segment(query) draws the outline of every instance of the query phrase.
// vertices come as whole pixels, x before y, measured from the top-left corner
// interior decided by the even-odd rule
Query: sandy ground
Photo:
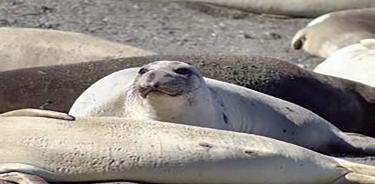
[[[183,3],[171,3],[167,0],[85,0],[81,1],[73,0],[0,0],[0,26],[11,26],[41,28],[48,28],[85,33],[101,37],[165,54],[180,53],[240,54],[249,55],[262,55],[274,57],[309,67],[317,64],[321,59],[313,57],[301,51],[294,51],[289,47],[290,41],[295,32],[306,25],[311,19],[294,19],[280,18],[264,15],[259,15],[210,6],[203,6],[199,4]]]
[[[302,67],[310,69],[321,61],[321,58],[314,57],[302,51],[295,51],[290,48],[290,41],[296,31],[305,26],[311,19],[293,19],[264,15],[253,14],[240,11],[198,4],[184,3],[171,3],[167,0],[73,0],[0,0],[0,26],[10,26],[40,28],[47,28],[85,33],[164,54],[193,53],[226,54],[258,55],[274,57],[297,64]],[[350,158],[359,162],[375,165],[375,157]]]

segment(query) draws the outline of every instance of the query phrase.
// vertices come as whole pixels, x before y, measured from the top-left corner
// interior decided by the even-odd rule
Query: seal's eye
[[[149,70],[145,68],[141,68],[138,72],[138,74],[142,75],[143,74],[144,74],[149,71]]]
[[[193,71],[189,68],[178,68],[173,71],[178,74],[187,75],[193,73]]]

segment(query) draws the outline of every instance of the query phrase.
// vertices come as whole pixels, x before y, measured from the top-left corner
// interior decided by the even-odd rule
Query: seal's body
[[[157,61],[139,68],[126,69],[112,74],[100,80],[85,91],[75,102],[68,113],[75,116],[115,116],[139,119],[150,119],[227,130],[250,133],[266,136],[300,145],[311,149],[326,153],[375,153],[375,145],[362,148],[350,143],[350,138],[338,129],[322,118],[304,108],[277,98],[239,86],[211,79],[203,78],[195,68],[185,63],[174,61]]]
[[[373,38],[375,37],[375,27],[374,23],[375,17],[375,8],[367,8],[369,9],[348,10],[335,12],[323,15],[313,20],[304,28],[298,31],[293,38],[292,43],[292,47],[295,49],[303,49],[309,53],[315,55],[325,58],[341,48],[357,43],[362,39]]]
[[[357,44],[350,45],[339,50],[334,53],[314,69],[314,72],[347,79],[363,83],[370,86],[375,87],[375,39],[366,39]]]
[[[192,2],[207,3],[226,7],[230,8],[234,8],[256,13],[266,14],[270,14],[286,16],[295,17],[316,17],[321,15],[327,13],[340,10],[349,9],[359,9],[364,8],[375,7],[375,2],[372,0],[343,0],[337,1],[315,0],[306,0],[302,1],[298,0],[278,1],[272,0],[261,0],[263,1],[255,0],[170,0],[173,1],[187,1]]]
[[[42,66],[60,65],[77,63],[103,59],[153,55],[155,53],[138,48],[113,42],[103,39],[79,33],[51,30],[27,28],[20,28],[2,27],[0,30],[0,71],[4,71]]]
[[[35,117],[0,117],[0,124],[0,180],[15,181],[21,183],[32,176],[36,176],[51,182],[125,181],[136,181],[150,183],[210,183],[214,184],[225,183],[339,183],[373,183],[375,179],[375,168],[323,155],[295,145],[261,136],[161,122],[153,121],[98,117],[94,118],[78,118],[74,121]],[[58,117],[62,114],[52,115]]]
[[[138,67],[157,60],[175,60],[188,62],[197,67],[204,76],[249,88],[299,105],[312,111],[330,122],[344,132],[355,132],[375,137],[375,115],[375,89],[371,87],[357,82],[320,74],[304,69],[290,63],[269,57],[251,56],[177,55],[158,55],[150,56],[118,59],[58,66],[40,67],[4,72],[0,72],[0,113],[22,108],[39,108],[67,112],[79,95],[95,82],[107,75],[125,68]]]

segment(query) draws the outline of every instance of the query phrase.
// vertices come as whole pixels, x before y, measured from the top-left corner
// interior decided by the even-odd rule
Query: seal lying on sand
[[[194,2],[207,3],[226,7],[239,9],[251,12],[288,16],[295,17],[316,17],[329,12],[347,9],[359,9],[364,8],[375,7],[375,2],[372,0],[343,0],[337,1],[315,0],[306,0],[302,1],[298,0],[278,1],[272,0],[261,0],[263,1],[255,0],[169,0],[172,1],[181,1]]]
[[[375,39],[366,39],[357,44],[350,45],[337,51],[320,64],[314,69],[314,72],[343,78],[363,83],[373,87],[375,87]]]
[[[211,79],[203,78],[195,67],[185,63],[176,61],[157,61],[138,68],[125,69],[107,76],[95,83],[83,93],[74,103],[69,112],[70,115],[83,117],[98,116],[112,116],[171,122],[232,131],[243,132],[261,135],[296,144],[323,153],[334,153],[375,154],[375,139],[369,139],[368,145],[356,145],[351,143],[349,137],[325,120],[304,108],[280,99],[239,86]]]
[[[155,183],[297,183],[375,183],[375,168],[320,154],[298,146],[269,138],[255,135],[183,125],[153,121],[144,121],[109,117],[79,118],[73,121],[36,117],[0,117],[1,140],[0,155],[0,179],[19,182],[34,181],[44,179],[51,182],[117,181],[122,180]],[[54,112],[46,112],[47,116]],[[61,113],[53,116],[60,117]],[[5,116],[12,116],[11,112]],[[44,113],[40,112],[38,116]]]
[[[153,61],[162,60],[176,60],[188,62],[196,66],[204,76],[247,87],[300,105],[312,111],[331,122],[342,130],[348,132],[355,132],[368,135],[375,136],[375,96],[375,89],[362,84],[334,77],[322,75],[302,69],[292,64],[271,58],[254,56],[179,56],[158,55],[152,56],[119,59],[70,65],[43,67],[4,72],[0,73],[0,113],[21,108],[41,108],[67,112],[77,97],[93,83],[112,72],[131,67],[137,67]]]
[[[363,39],[370,38],[375,38],[375,26],[374,22],[375,18],[375,8],[369,8],[371,9],[348,10],[330,13],[319,17],[310,22],[306,27],[297,32],[293,39],[291,44],[294,49],[303,49],[309,53],[315,55],[320,56],[325,58],[339,49],[358,42]]]
[[[26,28],[10,28],[4,27],[0,29],[0,71],[40,66],[44,66],[84,62],[109,58],[117,58],[137,56],[153,55],[155,53],[147,51],[130,46],[112,42],[102,39],[78,33],[68,32],[53,30],[49,30]]]

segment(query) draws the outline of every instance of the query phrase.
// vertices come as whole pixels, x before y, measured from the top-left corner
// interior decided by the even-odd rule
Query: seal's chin
[[[183,94],[183,92],[177,92],[177,91],[175,92],[164,90],[156,88],[148,87],[150,88],[138,88],[138,91],[140,95],[142,98],[146,98],[151,94],[159,96],[160,95],[164,95],[168,96],[173,97],[179,96]]]

